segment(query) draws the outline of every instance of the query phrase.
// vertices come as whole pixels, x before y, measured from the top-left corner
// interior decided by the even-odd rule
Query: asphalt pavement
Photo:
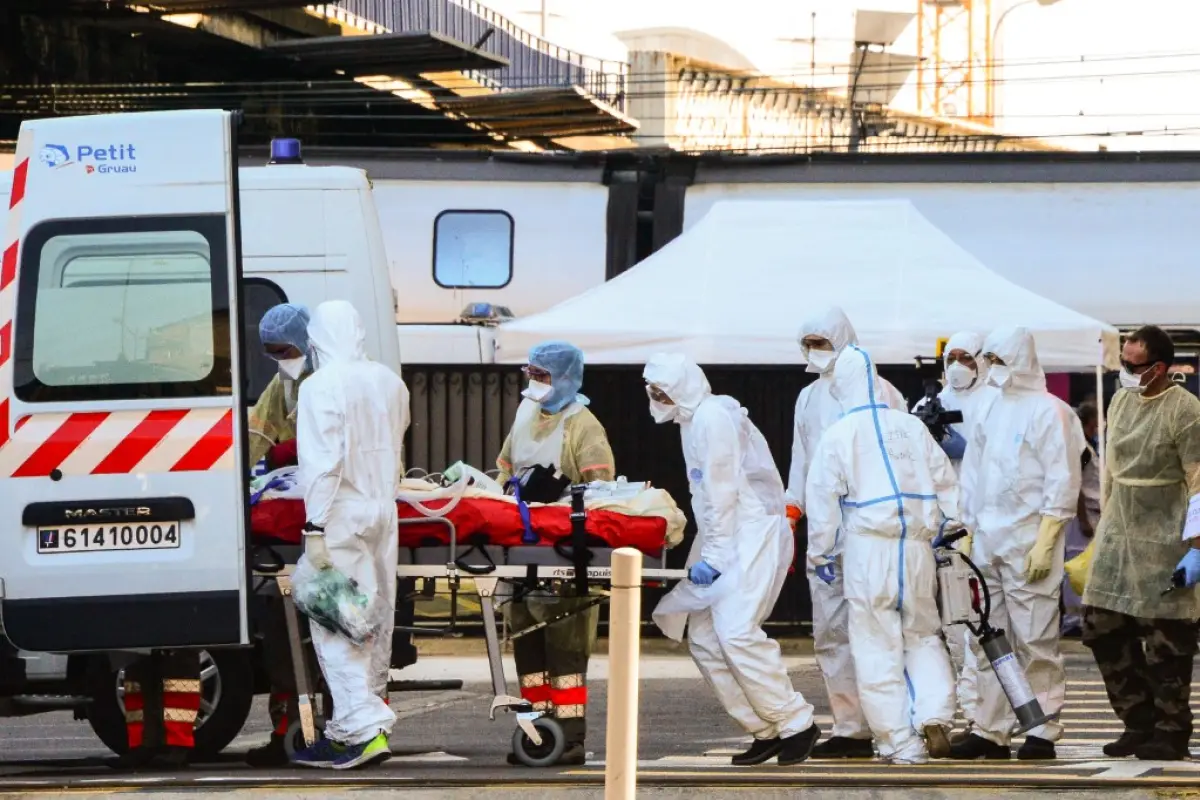
[[[103,766],[108,753],[84,722],[74,722],[68,712],[5,720],[0,738],[0,791],[131,788],[284,789],[297,793],[313,785],[323,786],[323,797],[336,797],[330,791],[406,788],[446,792],[415,796],[464,796],[453,792],[488,786],[490,793],[502,788],[565,797],[592,797],[603,782],[607,672],[607,656],[594,657],[590,675],[591,705],[588,764],[578,768],[539,770],[505,765],[515,721],[503,712],[494,722],[487,720],[491,691],[481,642],[465,642],[439,651],[435,648],[398,676],[412,680],[458,678],[466,681],[463,690],[392,695],[399,719],[392,742],[395,758],[378,768],[347,774],[292,769],[252,770],[239,761],[246,750],[267,740],[269,727],[264,701],[258,701],[246,728],[219,763],[197,765],[180,774],[119,776]],[[1063,717],[1067,732],[1059,747],[1060,760],[1047,764],[934,762],[927,766],[903,767],[873,762],[810,761],[797,767],[732,768],[728,758],[748,741],[722,711],[687,656],[663,646],[649,646],[643,656],[639,732],[639,783],[646,797],[667,797],[703,786],[708,797],[719,789],[755,788],[757,797],[797,787],[828,788],[845,798],[850,787],[912,790],[912,797],[938,797],[942,791],[983,791],[993,798],[1002,790],[1030,789],[1155,791],[1165,787],[1200,788],[1200,762],[1161,763],[1106,759],[1099,748],[1120,734],[1121,726],[1109,708],[1099,676],[1085,651],[1070,645],[1068,704]],[[804,644],[789,643],[787,661],[794,684],[817,706],[818,722],[827,732],[831,724],[816,664]],[[507,669],[512,687],[513,669],[509,659]]]

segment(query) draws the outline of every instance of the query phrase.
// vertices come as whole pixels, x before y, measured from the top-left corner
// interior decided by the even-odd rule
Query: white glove
[[[304,536],[304,555],[313,568],[319,570],[330,569],[333,565],[324,534],[315,532],[306,532]]]

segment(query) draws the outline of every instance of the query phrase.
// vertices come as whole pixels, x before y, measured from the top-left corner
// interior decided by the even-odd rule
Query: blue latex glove
[[[704,561],[700,561],[691,567],[688,574],[689,579],[693,584],[705,586],[711,585],[716,579],[720,577],[720,573]]]
[[[1181,560],[1177,566],[1177,570],[1182,569],[1185,574],[1185,587],[1191,587],[1197,585],[1200,581],[1200,550],[1194,548],[1190,548],[1187,553]]]
[[[951,428],[949,431],[948,436],[939,443],[945,454],[952,460],[961,460],[963,459],[967,443],[964,437]]]
[[[815,573],[817,577],[828,585],[830,585],[834,582],[836,575],[834,564],[830,562],[821,565],[816,568]]]

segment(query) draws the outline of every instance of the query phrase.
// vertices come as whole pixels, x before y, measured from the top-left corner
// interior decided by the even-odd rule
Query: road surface
[[[240,763],[240,753],[267,740],[269,726],[264,703],[260,699],[246,728],[221,762],[196,766],[174,775],[119,776],[104,767],[105,749],[85,725],[64,712],[4,721],[0,744],[0,792],[71,787],[80,790],[121,786],[300,789],[324,781],[365,788],[459,789],[483,786],[535,787],[565,797],[594,797],[603,780],[607,658],[595,657],[591,675],[592,726],[587,743],[592,754],[584,767],[537,771],[504,764],[514,723],[510,715],[487,721],[490,694],[486,660],[480,656],[429,656],[402,673],[408,679],[461,678],[466,682],[461,691],[393,695],[399,719],[392,741],[396,758],[377,768],[347,775],[289,769],[253,771]],[[709,786],[708,797],[719,787],[755,787],[766,798],[775,790],[827,787],[845,798],[848,787],[892,787],[922,789],[921,797],[937,797],[943,791],[985,790],[992,798],[998,789],[1049,788],[1068,790],[1121,789],[1151,792],[1168,787],[1200,789],[1200,762],[1160,763],[1105,759],[1099,747],[1118,736],[1122,727],[1112,714],[1091,658],[1076,645],[1069,657],[1068,703],[1064,716],[1067,733],[1059,748],[1060,759],[1050,764],[936,762],[916,768],[869,762],[811,762],[787,769],[771,765],[748,769],[731,767],[728,758],[748,741],[724,714],[686,655],[646,654],[642,662],[639,782],[648,797],[682,796],[672,792]],[[787,662],[795,684],[817,706],[818,722],[827,732],[831,723],[818,672],[811,655],[790,655]]]

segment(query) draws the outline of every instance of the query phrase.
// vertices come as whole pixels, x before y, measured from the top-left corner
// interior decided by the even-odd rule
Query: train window
[[[511,282],[513,267],[514,220],[507,212],[495,210],[448,210],[440,213],[434,221],[433,268],[435,283],[445,288],[502,288]]]

